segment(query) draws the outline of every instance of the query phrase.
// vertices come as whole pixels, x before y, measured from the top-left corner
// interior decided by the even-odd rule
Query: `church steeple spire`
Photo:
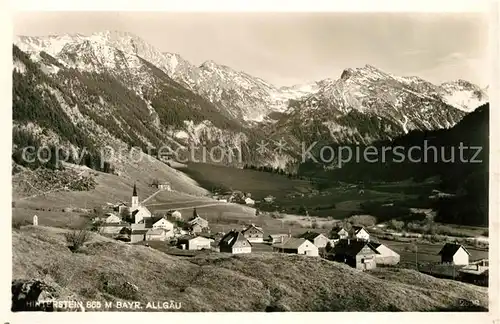
[[[131,206],[132,210],[133,210],[139,207],[139,200],[137,192],[136,184],[134,181],[133,193],[131,201]]]

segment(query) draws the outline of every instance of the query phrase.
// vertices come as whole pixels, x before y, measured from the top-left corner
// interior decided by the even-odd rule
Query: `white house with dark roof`
[[[302,238],[289,238],[282,243],[273,244],[272,246],[274,252],[296,254],[312,256],[319,256],[319,252],[318,247],[311,242],[306,239]]]
[[[224,252],[236,254],[251,253],[252,248],[251,244],[242,233],[232,230],[223,237],[219,243],[219,251]]]
[[[311,242],[316,246],[319,248],[326,248],[326,247],[330,242],[330,240],[324,235],[320,233],[309,231],[307,231],[298,237],[303,238]]]
[[[201,236],[186,236],[178,239],[177,245],[185,249],[190,250],[200,250],[204,249],[209,250],[211,249],[211,245],[214,241],[213,239]]]
[[[450,263],[456,265],[469,265],[469,260],[470,254],[464,246],[459,244],[451,243],[446,243],[437,255],[441,255],[441,263]]]
[[[377,264],[391,265],[395,265],[399,263],[400,261],[400,255],[385,245],[380,243],[372,242],[367,243],[372,247],[380,254],[375,255],[375,260]]]
[[[363,226],[352,226],[351,230],[349,232],[349,236],[352,238],[360,240],[369,241],[370,239],[370,235]]]

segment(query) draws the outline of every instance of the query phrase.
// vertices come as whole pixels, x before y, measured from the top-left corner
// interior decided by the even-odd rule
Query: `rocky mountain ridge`
[[[368,143],[376,140],[393,138],[414,129],[426,129],[449,128],[480,104],[489,100],[486,91],[464,80],[435,85],[417,77],[398,77],[369,65],[360,68],[344,70],[339,79],[329,79],[288,87],[277,87],[261,79],[209,60],[196,67],[177,54],[164,52],[133,34],[114,31],[104,31],[85,36],[80,34],[37,37],[17,36],[13,42],[26,56],[21,60],[14,55],[14,70],[19,78],[26,74],[26,60],[30,60],[39,68],[44,79],[50,79],[53,85],[44,88],[54,96],[74,125],[81,125],[96,142],[98,146],[114,142],[140,147],[155,146],[165,143],[175,148],[180,147],[186,148],[192,143],[207,143],[211,146],[220,144],[242,152],[247,162],[283,167],[296,160],[299,143],[320,140],[338,143]],[[263,155],[255,153],[258,141],[285,139],[289,145],[285,153],[271,151]],[[17,127],[24,128],[24,122],[14,120]],[[38,128],[37,120],[28,120]]]

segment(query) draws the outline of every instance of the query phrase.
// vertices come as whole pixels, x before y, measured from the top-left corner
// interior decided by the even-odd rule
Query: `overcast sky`
[[[70,33],[88,34],[96,31],[115,30],[131,32],[144,39],[163,51],[178,53],[190,62],[198,65],[207,60],[211,60],[262,78],[278,86],[295,84],[327,78],[339,78],[343,69],[359,67],[370,64],[388,72],[400,75],[416,75],[435,83],[459,79],[465,79],[483,86],[488,84],[487,59],[488,34],[487,15],[457,13],[453,14],[351,13],[199,13],[91,12],[25,13],[15,15],[14,30],[16,35],[40,35]]]

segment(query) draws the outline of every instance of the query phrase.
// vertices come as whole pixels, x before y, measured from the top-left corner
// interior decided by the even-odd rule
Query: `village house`
[[[267,240],[269,242],[272,244],[281,243],[283,242],[291,236],[288,234],[270,234],[272,235],[268,235]]]
[[[349,234],[348,231],[343,228],[341,228],[337,233],[339,239],[344,239],[348,238]]]
[[[242,231],[243,235],[247,238],[249,242],[254,243],[263,243],[263,239],[264,233],[261,227],[257,227],[256,225],[252,224]]]
[[[188,220],[188,225],[190,229],[193,233],[200,233],[208,229],[209,225],[208,221],[199,216],[196,210],[196,208],[194,208],[193,213],[193,217],[189,222]]]
[[[104,219],[104,223],[108,224],[117,223],[121,223],[122,221],[122,219],[118,216],[111,213],[108,213],[104,216],[108,216]]]
[[[370,244],[379,254],[376,255],[375,259],[377,264],[390,265],[395,265],[399,263],[400,259],[400,255],[385,245],[380,243],[373,242],[369,242],[369,246]]]
[[[330,234],[333,241],[336,242],[339,240],[348,238],[349,236],[349,232],[343,227],[339,229],[341,230],[337,230],[336,233],[333,229],[332,232]]]
[[[310,231],[307,231],[298,237],[303,238],[313,243],[316,247],[321,248],[326,248],[326,247],[330,242],[330,240],[324,235],[323,234]]]
[[[312,256],[319,256],[319,252],[318,248],[311,242],[306,239],[302,238],[288,238],[282,243],[273,244],[272,246],[274,252],[286,253],[303,255]]]
[[[370,240],[370,236],[368,232],[361,226],[356,226],[354,225],[349,232],[349,235],[351,238],[361,240],[368,241]]]
[[[130,241],[131,243],[135,243],[146,240],[146,233],[147,233],[149,229],[143,228],[134,228],[134,225],[136,224],[132,224],[132,228],[130,237]]]
[[[160,216],[154,216],[156,217],[151,217],[143,219],[144,220],[140,221],[145,223],[145,228],[157,229],[161,228],[166,230],[169,231],[173,231],[174,227],[174,225],[165,218]]]
[[[186,236],[178,239],[177,244],[177,246],[183,249],[192,250],[198,250],[207,249],[207,250],[211,249],[211,244],[215,241],[212,239],[201,236]]]
[[[234,254],[251,253],[252,244],[244,237],[243,233],[232,230],[223,237],[219,243],[219,251],[222,252],[232,253]]]
[[[173,237],[173,231],[164,229],[165,228],[149,228],[145,234],[145,240],[150,241],[163,241],[169,238]]]
[[[470,254],[465,247],[459,244],[451,243],[446,243],[437,255],[441,255],[441,263],[448,263],[456,265],[469,265],[469,258]]]
[[[264,198],[264,200],[265,202],[270,203],[274,202],[275,198],[276,197],[274,197],[270,195]]]
[[[157,186],[158,189],[161,190],[171,191],[172,190],[171,187],[170,183],[159,183]]]
[[[362,270],[367,270],[371,269],[376,268],[376,257],[379,253],[376,249],[367,242],[363,240],[357,240],[348,238],[348,239],[339,240],[335,245],[333,250],[334,256],[334,260],[338,262],[342,262],[347,264],[357,269]]]
[[[174,225],[163,217],[156,216],[158,217],[153,217],[145,218],[138,223],[131,225],[131,242],[134,243],[139,241],[148,240],[156,240],[163,241],[174,236]]]
[[[113,211],[118,212],[118,214],[121,214],[124,209],[128,209],[128,207],[126,203],[125,202],[121,202],[113,206]]]
[[[248,205],[252,206],[255,205],[255,201],[249,197],[246,197],[244,200],[245,204]]]

